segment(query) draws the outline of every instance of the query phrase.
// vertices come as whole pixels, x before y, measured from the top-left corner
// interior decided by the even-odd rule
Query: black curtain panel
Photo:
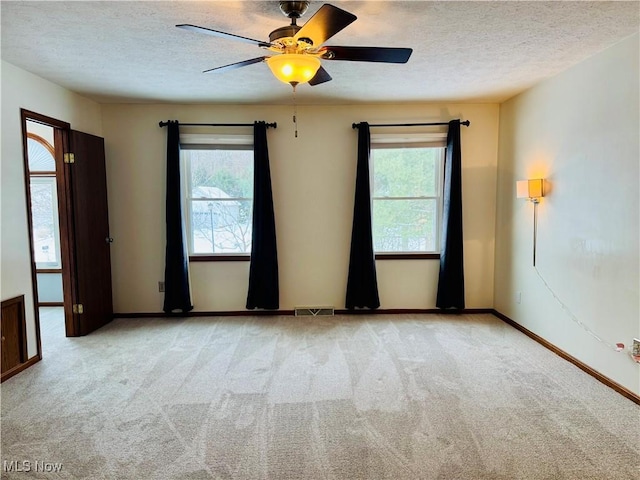
[[[345,307],[349,309],[366,307],[374,309],[380,306],[377,284],[377,280],[372,233],[371,202],[369,169],[370,147],[370,129],[368,123],[364,122],[358,125],[358,152],[354,210],[349,267]]]
[[[461,309],[465,308],[463,245],[462,190],[462,178],[460,132],[460,120],[453,120],[449,122],[446,148],[444,178],[443,224],[441,244],[439,279],[436,306],[440,308],[452,308]]]
[[[180,154],[179,125],[177,121],[169,121],[168,126],[167,148],[166,197],[166,245],[165,268],[165,293],[163,310],[168,313],[178,309],[186,312],[192,309],[189,281],[188,262],[188,256],[182,208],[182,201],[180,171]]]
[[[265,122],[254,122],[254,183],[252,239],[250,271],[248,292],[246,308],[279,309],[279,290],[277,250],[274,211],[266,131],[267,127]]]

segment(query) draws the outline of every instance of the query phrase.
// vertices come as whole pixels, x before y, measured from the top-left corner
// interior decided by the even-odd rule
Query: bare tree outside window
[[[192,254],[230,254],[247,253],[251,252],[253,188],[253,151],[251,145],[244,149],[216,147],[209,149],[182,150],[187,168],[187,186],[190,234],[190,246]]]

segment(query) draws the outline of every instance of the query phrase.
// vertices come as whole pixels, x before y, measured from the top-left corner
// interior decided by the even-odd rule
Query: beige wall
[[[250,122],[260,120],[279,123],[277,129],[268,131],[279,256],[281,309],[290,309],[299,305],[331,305],[344,309],[354,193],[357,133],[351,127],[351,123],[365,120],[371,123],[394,122],[441,121],[457,118],[472,120],[471,128],[462,127],[462,147],[463,155],[466,291],[467,307],[492,307],[493,295],[495,192],[497,156],[498,106],[494,104],[479,105],[398,105],[298,106],[299,138],[294,138],[291,106],[251,106],[229,105],[207,106],[179,105],[103,105],[103,122],[106,147],[111,232],[115,240],[111,251],[115,312],[160,312],[163,296],[157,290],[157,282],[164,277],[164,199],[166,130],[158,127],[159,120],[178,119],[183,122]],[[381,308],[430,308],[435,306],[438,262],[431,260],[414,261],[377,261]],[[191,263],[193,299],[197,311],[244,310],[246,300],[249,263],[245,262]]]
[[[639,97],[638,34],[627,39],[503,104],[500,110],[500,129],[496,239],[495,308],[567,352],[636,393],[640,393],[640,370],[627,353],[617,353],[612,345],[620,341],[629,347],[633,337],[640,338],[639,281]],[[515,197],[515,180],[541,177],[548,179],[550,191],[539,206],[537,265],[532,267],[532,204]],[[521,291],[521,304],[515,300]]]
[[[30,264],[24,174],[20,109],[22,108],[67,122],[75,129],[98,135],[102,135],[100,105],[71,92],[43,79],[2,61],[1,66],[2,121],[1,126],[1,219],[0,223],[1,253],[0,297],[4,300],[21,294],[25,294],[27,325],[28,347],[28,357],[33,357],[37,352],[33,295]]]

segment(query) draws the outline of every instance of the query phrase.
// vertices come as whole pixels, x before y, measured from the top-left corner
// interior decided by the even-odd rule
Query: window
[[[54,176],[32,176],[30,178],[31,209],[32,213],[34,248],[36,267],[48,269],[61,268],[58,211],[56,180]]]
[[[188,246],[191,256],[210,256],[247,255],[251,252],[253,189],[253,146],[246,144],[217,144],[195,145],[183,144],[181,153],[186,179],[186,193]]]
[[[53,155],[54,149],[50,142],[38,135],[27,132],[27,153],[29,173],[31,209],[33,234],[34,257],[37,269],[61,269],[60,239],[55,159]],[[30,127],[31,122],[27,122]]]
[[[372,219],[374,252],[385,254],[439,254],[440,250],[439,246],[442,205],[442,175],[444,159],[444,150],[443,141],[431,142],[398,142],[391,139],[377,143],[372,136]]]

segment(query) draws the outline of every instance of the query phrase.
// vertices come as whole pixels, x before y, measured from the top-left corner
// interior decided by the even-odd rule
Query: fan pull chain
[[[296,88],[296,85],[293,85],[293,100],[294,112],[293,116],[294,130],[294,137],[297,138],[298,136],[297,112]]]

